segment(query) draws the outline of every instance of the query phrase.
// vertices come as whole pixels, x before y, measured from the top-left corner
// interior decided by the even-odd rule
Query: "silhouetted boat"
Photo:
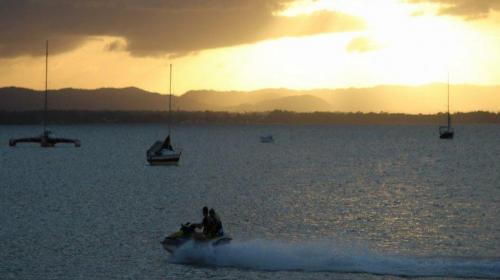
[[[147,151],[147,160],[150,165],[173,165],[178,164],[179,160],[180,160],[181,152],[175,151],[171,143],[171,121],[172,117],[171,113],[172,93],[171,87],[172,83],[172,65],[170,65],[170,81],[169,104],[169,111],[168,130],[168,134],[163,141],[156,141]]]
[[[47,114],[48,108],[47,104],[48,92],[47,86],[48,78],[48,41],[46,41],[46,57],[45,80],[44,107],[43,118],[42,117],[43,123],[43,131],[41,135],[36,137],[18,138],[9,140],[9,146],[13,147],[20,143],[39,143],[43,147],[53,147],[59,143],[65,143],[74,144],[75,147],[79,147],[82,145],[78,139],[54,138],[50,136],[51,132],[47,130]]]
[[[451,118],[449,106],[449,87],[450,89],[449,82],[449,77],[448,79],[448,88],[447,92],[448,96],[448,103],[447,122],[447,126],[440,126],[439,129],[440,138],[443,139],[453,139],[454,135],[454,131],[452,127],[451,126]]]
[[[260,142],[263,143],[273,143],[274,141],[274,139],[272,135],[269,135],[265,136],[260,136]]]

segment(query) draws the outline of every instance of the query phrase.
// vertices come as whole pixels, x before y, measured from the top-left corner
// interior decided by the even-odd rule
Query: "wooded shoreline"
[[[269,112],[246,113],[201,111],[196,112],[176,111],[172,113],[173,122],[177,124],[352,124],[356,125],[413,124],[430,124],[437,125],[446,123],[446,113],[430,114],[420,114],[416,115],[395,113],[329,112],[323,112],[301,113],[277,110]],[[168,113],[164,111],[48,111],[48,124],[80,124],[141,123],[166,123],[168,119]],[[40,124],[42,119],[43,111],[0,111],[0,124],[12,124],[16,125],[27,124]],[[477,111],[479,112],[456,113],[452,115],[453,124],[500,124],[500,113]]]

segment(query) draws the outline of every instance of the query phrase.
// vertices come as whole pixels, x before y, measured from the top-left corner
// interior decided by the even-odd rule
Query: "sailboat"
[[[449,103],[450,97],[449,99],[450,90],[449,79],[449,75],[448,77],[448,85],[447,89],[448,103],[447,122],[447,126],[440,126],[439,129],[440,138],[443,139],[453,139],[454,135],[454,131],[452,127],[451,126],[451,119]]]
[[[48,47],[48,39],[46,42],[46,56],[45,79],[44,107],[42,122],[43,126],[43,131],[41,135],[35,137],[21,138],[15,138],[9,140],[9,146],[14,147],[19,143],[40,143],[41,147],[53,147],[59,143],[65,143],[74,144],[75,147],[79,147],[82,145],[78,139],[54,138],[50,136],[51,132],[47,128],[47,122],[48,100]]]
[[[171,125],[172,115],[171,111],[172,97],[172,66],[170,63],[170,73],[169,106],[168,131],[167,137],[162,141],[156,141],[147,151],[147,160],[150,165],[176,165],[180,161],[181,152],[174,149],[171,142]]]

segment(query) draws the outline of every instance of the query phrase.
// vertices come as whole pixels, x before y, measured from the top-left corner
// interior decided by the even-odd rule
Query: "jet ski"
[[[212,238],[207,239],[200,233],[196,232],[196,225],[188,223],[184,224],[181,224],[181,228],[177,231],[167,236],[161,243],[165,250],[172,254],[184,244],[190,241],[194,241],[196,245],[205,246],[218,246],[227,244],[233,239],[225,235],[219,236]]]

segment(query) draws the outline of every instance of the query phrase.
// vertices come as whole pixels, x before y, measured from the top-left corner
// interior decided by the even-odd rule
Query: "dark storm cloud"
[[[435,3],[441,5],[439,13],[443,15],[451,15],[463,17],[469,19],[482,18],[488,16],[490,12],[495,11],[500,11],[500,0],[408,0],[408,2],[413,3]]]
[[[61,52],[73,49],[93,36],[115,36],[125,38],[125,46],[117,40],[105,48],[111,51],[125,48],[134,55],[183,54],[207,49],[252,43],[264,40],[288,36],[304,36],[323,33],[349,31],[362,29],[364,24],[360,19],[344,14],[324,11],[292,17],[287,17],[276,15],[294,0],[238,0],[151,0],[147,1],[133,0],[0,0],[0,57],[13,57],[21,55],[40,55],[43,51],[43,42],[48,38],[51,42],[51,52]]]

